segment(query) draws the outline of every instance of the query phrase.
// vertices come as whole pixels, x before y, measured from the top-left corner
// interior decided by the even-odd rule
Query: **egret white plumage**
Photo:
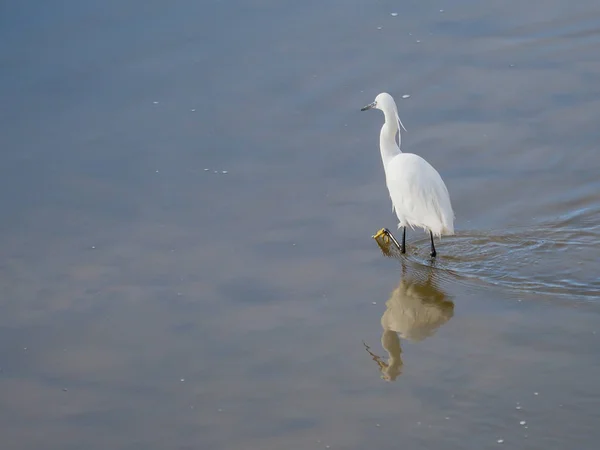
[[[434,236],[454,235],[454,214],[447,188],[439,173],[423,158],[415,154],[403,153],[400,148],[401,140],[399,125],[406,131],[399,117],[396,104],[392,96],[387,93],[380,93],[373,102],[365,106],[360,110],[379,109],[384,113],[385,121],[380,133],[380,150],[386,178],[386,184],[391,198],[392,204],[399,221],[398,228],[403,227],[403,233],[401,251],[405,254],[406,227],[421,228],[429,232],[431,240],[431,256],[435,257],[437,253],[434,244]],[[395,141],[398,132],[398,142]]]

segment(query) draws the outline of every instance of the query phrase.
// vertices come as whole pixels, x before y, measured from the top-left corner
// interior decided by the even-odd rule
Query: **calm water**
[[[374,2],[339,0],[315,2],[248,1],[66,0],[51,2],[30,0],[0,4],[0,287],[0,441],[2,449],[355,449],[378,448],[463,449],[467,448],[596,449],[600,438],[600,163],[598,118],[600,114],[600,6],[594,0],[520,2],[436,1]],[[427,236],[421,232],[408,233],[409,253],[402,261],[383,257],[371,235],[383,226],[396,230],[378,149],[381,113],[358,111],[383,90],[396,96],[406,132],[402,147],[428,159],[445,178],[455,207],[457,236],[441,240],[435,265],[429,261]]]

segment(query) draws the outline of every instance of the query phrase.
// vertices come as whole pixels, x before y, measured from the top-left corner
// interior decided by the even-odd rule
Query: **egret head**
[[[384,92],[377,95],[375,101],[361,108],[361,111],[365,111],[371,109],[378,109],[383,111],[390,110],[395,110],[396,106],[395,102],[393,98],[390,94]]]
[[[382,111],[387,118],[389,115],[396,118],[401,127],[406,131],[406,130],[399,118],[396,104],[393,98],[390,94],[384,92],[376,95],[375,101],[361,108],[361,111],[364,111],[372,109],[378,109]]]

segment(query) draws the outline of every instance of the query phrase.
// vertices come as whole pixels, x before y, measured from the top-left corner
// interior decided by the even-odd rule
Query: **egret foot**
[[[373,239],[377,240],[388,234],[390,232],[386,229],[388,228],[383,228],[373,235],[372,236]]]
[[[376,240],[376,241],[380,247],[386,254],[390,254],[390,249],[394,247],[398,250],[402,249],[400,245],[389,229],[385,228],[381,228],[376,234],[371,237]]]

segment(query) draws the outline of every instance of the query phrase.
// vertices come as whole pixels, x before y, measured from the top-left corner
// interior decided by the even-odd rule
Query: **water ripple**
[[[408,241],[407,257],[415,263],[425,266],[435,265],[440,277],[463,284],[476,284],[500,287],[525,293],[569,297],[574,301],[585,301],[600,302],[600,272],[597,255],[600,251],[600,212],[588,208],[575,211],[557,218],[555,222],[534,227],[497,230],[485,232],[475,231],[459,231],[456,236],[446,237],[437,245],[438,257],[435,262],[428,258],[428,237],[424,236],[416,240],[411,236]]]

